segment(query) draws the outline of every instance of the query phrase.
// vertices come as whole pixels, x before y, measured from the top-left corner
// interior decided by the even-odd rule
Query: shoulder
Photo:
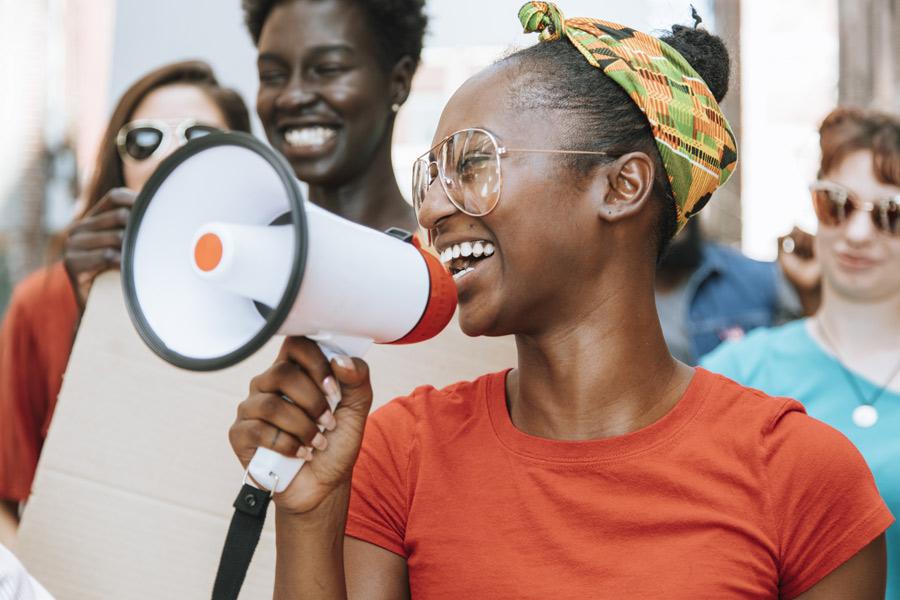
[[[432,425],[440,423],[442,428],[449,427],[455,422],[468,420],[476,414],[481,405],[480,400],[485,398],[489,388],[504,381],[505,371],[482,376],[475,380],[458,382],[441,389],[429,385],[416,388],[413,392],[406,396],[396,398],[374,411],[368,420],[367,431],[370,426],[380,431],[410,435],[414,433],[417,427],[432,429]]]
[[[705,368],[745,382],[757,370],[764,367],[774,356],[773,351],[777,349],[779,353],[789,352],[798,347],[804,345],[806,320],[799,320],[774,328],[757,328],[748,333],[743,339],[724,343],[701,359],[700,364]]]
[[[704,247],[705,259],[729,268],[725,269],[726,274],[755,275],[762,278],[770,278],[774,281],[777,271],[776,264],[772,262],[755,260],[735,249],[724,245],[712,242],[707,242]]]
[[[50,310],[58,310],[58,305],[62,302],[75,304],[74,293],[61,261],[49,266],[38,270],[28,276],[15,286],[10,301],[10,310],[26,314],[31,314],[41,309]]]

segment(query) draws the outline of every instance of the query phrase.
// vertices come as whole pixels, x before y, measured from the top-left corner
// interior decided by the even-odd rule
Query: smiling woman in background
[[[79,320],[93,279],[104,270],[118,268],[123,234],[134,197],[163,159],[188,141],[222,128],[249,132],[249,112],[238,93],[219,84],[211,68],[205,62],[189,61],[162,66],[141,78],[125,92],[116,107],[101,142],[92,181],[86,191],[83,210],[63,236],[63,259],[25,279],[16,287],[0,333],[0,540],[11,541],[17,522],[17,505],[28,498],[41,448],[49,428]]]
[[[288,159],[297,177],[308,184],[310,201],[342,217],[383,231],[394,226],[412,231],[415,226],[414,214],[400,192],[392,166],[391,142],[396,114],[409,95],[411,80],[419,62],[426,22],[423,0],[243,0],[246,22],[258,50],[259,89],[256,108],[271,145]]]
[[[823,123],[820,130],[822,156],[819,178],[811,187],[813,203],[820,225],[815,241],[815,255],[821,267],[823,279],[822,305],[814,317],[775,329],[755,331],[742,342],[724,345],[701,361],[704,366],[767,393],[800,399],[809,414],[839,429],[859,448],[872,470],[881,493],[894,513],[900,513],[900,116],[838,108]],[[900,600],[900,530],[895,524],[887,531],[888,559],[887,599]]]

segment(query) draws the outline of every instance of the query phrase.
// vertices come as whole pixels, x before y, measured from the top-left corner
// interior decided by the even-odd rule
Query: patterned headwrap
[[[591,65],[601,70],[623,88],[646,116],[650,123],[676,202],[679,231],[690,218],[706,205],[715,190],[726,182],[736,167],[737,149],[734,134],[709,87],[681,54],[661,40],[621,25],[591,18],[565,19],[554,3],[533,1],[525,4],[518,13],[526,33],[539,32],[541,42],[558,40],[563,33]]]

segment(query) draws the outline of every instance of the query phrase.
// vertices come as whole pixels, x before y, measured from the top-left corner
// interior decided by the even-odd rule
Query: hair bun
[[[682,55],[698,73],[707,84],[716,100],[721,102],[727,94],[730,74],[730,57],[727,49],[721,38],[708,32],[704,29],[697,29],[680,25],[673,25],[671,34],[659,38],[664,42],[670,45]]]

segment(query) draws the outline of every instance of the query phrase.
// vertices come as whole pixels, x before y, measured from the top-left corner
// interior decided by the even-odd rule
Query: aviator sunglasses
[[[517,152],[611,156],[611,153],[596,151],[540,149],[513,149],[502,146],[497,137],[489,131],[479,128],[468,128],[450,134],[416,160],[413,169],[413,204],[417,218],[431,184],[438,178],[448,199],[462,213],[476,217],[488,215],[495,209],[500,200],[502,184],[501,159],[510,153]]]
[[[140,119],[126,124],[118,132],[116,141],[120,157],[124,160],[144,161],[169,148],[173,140],[177,140],[178,147],[188,142],[221,130],[216,127],[203,124],[194,119],[186,119],[179,121],[170,121],[154,119]]]
[[[834,227],[841,225],[849,220],[852,214],[857,211],[864,211],[870,213],[873,225],[878,230],[891,236],[900,236],[900,195],[876,200],[872,202],[863,202],[850,190],[832,182],[819,180],[810,185],[815,212],[820,222],[824,225]]]

